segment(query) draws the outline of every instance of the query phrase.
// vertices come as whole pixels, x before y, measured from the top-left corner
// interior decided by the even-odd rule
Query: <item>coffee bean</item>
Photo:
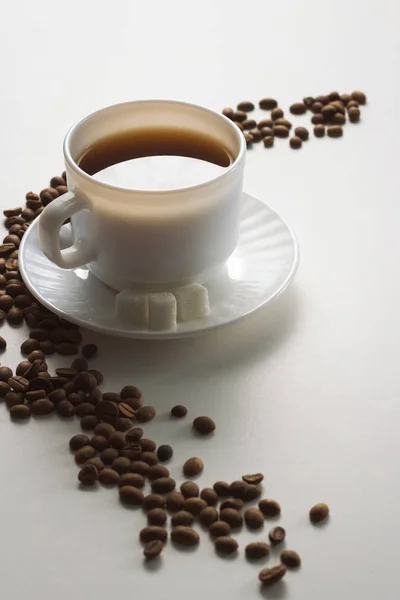
[[[93,430],[98,423],[99,422],[96,416],[94,415],[88,415],[82,418],[81,419],[80,424],[82,429],[87,430]]]
[[[358,102],[354,100],[350,100],[346,105],[346,108],[348,112],[350,108],[354,107],[358,108],[359,107],[359,103]]]
[[[166,461],[170,460],[173,454],[173,450],[171,446],[165,444],[158,447],[157,452],[158,459],[162,462],[166,462]]]
[[[83,434],[76,434],[70,439],[69,444],[70,449],[75,452],[86,446],[89,446],[90,442],[90,441],[89,437]],[[92,457],[87,457],[90,458]]]
[[[221,497],[226,497],[230,495],[230,484],[226,482],[222,481],[219,481],[214,483],[213,488],[217,495]]]
[[[7,392],[4,398],[7,406],[10,410],[13,406],[17,405],[25,403],[24,402],[24,396],[21,392],[17,392],[12,391],[8,392]]]
[[[126,417],[118,417],[115,421],[115,428],[116,430],[121,432],[125,432],[131,428],[133,423],[132,420]]]
[[[122,417],[127,418],[131,420],[135,416],[135,412],[133,408],[128,404],[121,401],[118,405],[119,412]]]
[[[231,555],[237,552],[239,546],[235,539],[228,536],[221,536],[216,538],[215,543],[215,548],[218,553],[224,555]]]
[[[290,112],[295,115],[301,115],[305,113],[307,109],[307,107],[304,103],[300,102],[296,103],[295,103],[290,106]]]
[[[171,416],[175,417],[176,418],[182,418],[186,416],[187,414],[187,410],[185,406],[181,405],[175,405],[171,410]]]
[[[143,452],[141,456],[141,460],[145,462],[151,466],[156,465],[158,462],[158,458],[156,453],[152,452]]]
[[[106,464],[111,465],[114,461],[114,460],[118,458],[119,454],[118,450],[114,448],[106,448],[106,449],[102,451],[100,456],[102,461]],[[96,432],[97,426],[94,429]]]
[[[185,498],[196,497],[198,497],[200,492],[199,487],[195,482],[187,481],[181,484],[180,488],[181,492]]]
[[[100,423],[95,427],[94,431],[95,435],[97,435],[102,436],[108,440],[111,434],[115,432],[114,428],[111,424],[107,423]]]
[[[68,394],[67,399],[75,406],[77,406],[81,404],[86,401],[86,394],[82,392],[74,392],[70,394]]]
[[[338,112],[339,112],[345,115],[345,107],[343,103],[339,101],[336,101],[331,103],[335,108],[337,113]]]
[[[271,127],[263,127],[260,132],[262,137],[264,138],[266,137],[270,137],[274,135],[273,128]]]
[[[239,111],[234,111],[230,116],[231,120],[239,122],[242,122],[246,120],[247,116],[246,112],[237,110]]]
[[[286,119],[282,118],[278,118],[274,123],[274,126],[282,125],[283,126],[290,130],[291,130],[292,126],[292,123]]]
[[[196,457],[192,457],[185,462],[183,466],[183,472],[186,477],[193,477],[199,475],[203,471],[204,467],[204,463],[200,458]]]
[[[149,468],[147,475],[149,480],[152,481],[165,477],[169,477],[170,474],[168,469],[164,466],[160,465],[154,465],[150,467]]]
[[[145,483],[145,480],[143,476],[139,474],[135,473],[125,473],[121,475],[119,482],[119,487],[128,486],[132,486],[140,489],[144,487]]]
[[[330,120],[337,111],[337,108],[332,104],[328,104],[325,106],[323,106],[322,110],[321,108],[321,113],[325,120]]]
[[[29,306],[32,302],[31,297],[26,294],[22,294],[15,297],[14,301],[17,308],[23,309]]]
[[[359,121],[360,117],[360,110],[356,107],[351,107],[348,112],[349,116],[349,119],[351,123],[355,123]]]
[[[247,134],[244,134],[245,139],[247,147],[247,148],[251,147],[252,144],[254,140],[253,136],[249,133],[245,133]]]
[[[26,419],[29,418],[31,412],[29,406],[22,404],[18,404],[13,406],[10,408],[10,415],[13,419],[20,420]]]
[[[295,135],[301,139],[303,141],[307,141],[309,138],[309,134],[308,130],[304,127],[296,127],[295,130]]]
[[[64,343],[56,344],[56,352],[62,356],[70,356],[78,353],[78,347],[76,344],[68,342],[62,342]]]
[[[329,508],[327,504],[323,503],[320,503],[315,505],[311,508],[309,513],[310,521],[315,524],[324,521],[329,515]]]
[[[95,413],[97,418],[101,421],[104,421],[112,424],[118,416],[118,407],[116,403],[103,400],[96,405],[96,409]]]
[[[250,542],[245,548],[245,554],[247,559],[254,560],[259,560],[265,558],[269,555],[270,549],[267,543],[261,542]]]
[[[43,360],[46,358],[45,357],[44,353],[40,350],[34,350],[27,357],[29,362],[33,363],[38,360]]]
[[[4,397],[7,393],[11,391],[11,389],[9,385],[5,382],[4,381],[0,381],[0,398],[4,398]]]
[[[270,540],[273,545],[276,545],[283,542],[285,538],[286,533],[284,528],[280,527],[275,527],[270,530],[270,531],[268,535]]]
[[[220,506],[221,511],[222,510],[228,508],[229,508],[240,511],[244,505],[244,501],[242,499],[238,498],[228,498],[228,499],[222,502]]]
[[[194,516],[190,513],[187,511],[181,510],[173,515],[171,519],[171,523],[172,527],[183,526],[190,526],[193,524],[194,520]]]
[[[7,313],[11,310],[14,305],[14,301],[12,297],[7,294],[0,297],[0,309],[6,313]]]
[[[289,129],[281,125],[278,125],[273,127],[274,136],[280,138],[287,138],[289,135]]]
[[[237,106],[237,110],[247,112],[245,113],[253,111],[255,107],[253,103],[249,101],[241,101]]]
[[[322,107],[323,109],[323,105],[321,102],[315,101],[311,106],[311,110],[314,114],[319,113],[321,113]]]
[[[147,514],[148,523],[149,525],[160,526],[164,526],[167,520],[167,515],[165,511],[161,508],[155,508],[150,510]]]
[[[334,124],[343,125],[346,123],[346,119],[344,115],[339,112],[338,112],[334,114],[331,120],[332,123]]]
[[[255,129],[252,129],[248,132],[252,135],[253,141],[253,142],[257,143],[261,141],[262,140],[262,136],[261,133],[258,128],[253,128]]]
[[[185,499],[183,495],[179,492],[172,492],[168,493],[165,499],[167,509],[171,512],[174,513],[182,510],[183,508],[184,503]]]
[[[119,497],[121,501],[126,504],[134,506],[138,506],[142,504],[144,497],[143,493],[135,487],[131,486],[124,486],[119,488]]]
[[[229,535],[231,531],[231,527],[227,522],[223,521],[219,520],[221,521],[216,521],[210,525],[209,530],[211,536],[215,538],[220,537],[227,536]]]
[[[319,138],[321,138],[325,136],[325,127],[321,124],[319,124],[314,127],[314,135]]]
[[[143,500],[143,508],[145,511],[149,511],[156,508],[163,509],[165,505],[165,501],[164,497],[158,494],[148,494]]]
[[[245,496],[248,489],[248,484],[244,481],[238,480],[233,482],[232,482],[229,487],[229,495],[233,497],[238,498],[244,499]]]
[[[138,473],[142,475],[147,475],[148,472],[150,468],[148,464],[146,462],[138,460],[136,460],[131,463],[130,467],[130,471],[136,473]]]
[[[174,543],[189,547],[197,546],[200,540],[198,533],[190,527],[178,526],[171,530],[171,539]]]
[[[193,422],[193,427],[198,434],[203,435],[209,435],[214,432],[216,427],[214,421],[209,417],[205,416],[201,416],[195,418]]]
[[[205,488],[201,490],[200,494],[200,498],[204,500],[209,506],[215,506],[218,502],[218,496],[216,492],[211,488]]]
[[[327,131],[328,137],[335,138],[341,137],[343,134],[343,130],[341,126],[338,125],[328,126]]]
[[[274,137],[272,136],[267,136],[269,137],[264,137],[263,140],[264,145],[266,148],[270,148],[273,147],[274,143]]]
[[[136,413],[135,417],[138,422],[143,423],[147,422],[153,419],[156,415],[156,411],[154,407],[150,406],[142,406]]]
[[[21,309],[14,307],[8,311],[7,316],[7,322],[11,325],[20,325],[23,321],[23,313]]]
[[[53,342],[49,340],[45,340],[47,341],[40,342],[40,350],[47,356],[51,355],[55,353],[55,346]]]
[[[104,464],[102,460],[98,457],[94,457],[86,461],[85,465],[91,465],[95,466],[98,472],[102,471],[104,468]]]
[[[222,110],[222,114],[227,117],[230,117],[234,112],[235,111],[231,108],[227,107]]]
[[[31,371],[32,365],[29,361],[23,361],[17,365],[16,370],[16,375],[26,377],[27,372],[28,373],[28,377],[30,377],[32,373]]]
[[[56,410],[58,414],[62,417],[67,418],[74,416],[75,412],[75,409],[73,405],[67,400],[63,400],[56,405]]]
[[[261,528],[264,524],[264,518],[263,514],[259,509],[255,508],[248,508],[244,513],[244,520],[246,525],[249,529],[256,530]]]
[[[100,482],[104,485],[115,485],[117,484],[119,480],[119,476],[118,472],[110,468],[104,468],[104,469],[100,471],[98,478]]]
[[[31,410],[32,414],[39,415],[47,415],[51,413],[55,410],[55,406],[54,405],[48,398],[43,398],[33,402],[31,406]]]
[[[151,488],[154,493],[162,494],[166,494],[174,490],[176,486],[175,480],[170,477],[165,477],[154,480],[151,484]]]
[[[213,523],[219,520],[219,515],[218,511],[215,507],[205,506],[207,507],[203,508],[199,514],[199,519],[202,525],[206,527],[210,527],[212,523]]]
[[[281,508],[278,502],[270,498],[266,498],[261,500],[258,504],[260,510],[266,518],[273,518],[279,516],[281,513]]]
[[[91,446],[89,445],[85,445],[87,446],[80,447],[76,452],[75,456],[75,460],[77,464],[83,464],[89,459],[94,457],[96,453],[96,450]],[[39,401],[36,402],[40,402],[40,399]]]
[[[3,211],[3,215],[8,218],[11,217],[20,215],[22,211],[22,207],[16,207],[14,208],[6,209]]]
[[[198,497],[188,497],[190,498],[186,498],[183,504],[183,510],[187,511],[196,516],[198,516],[203,509],[207,507],[207,505],[205,501]]]
[[[259,101],[259,107],[264,110],[270,110],[275,109],[278,105],[278,104],[276,100],[271,98],[264,98]]]
[[[82,348],[81,352],[86,359],[90,359],[96,356],[98,352],[98,347],[94,344],[85,344]]]
[[[23,377],[21,376],[15,375],[8,380],[8,384],[10,388],[17,392],[21,392],[24,393],[28,391],[29,387],[29,381]]]
[[[286,568],[284,565],[280,565],[270,568],[266,568],[262,570],[259,574],[259,579],[264,586],[269,586],[273,585],[279,581],[283,578],[286,572]]]
[[[88,369],[88,362],[83,358],[79,357],[75,359],[74,360],[71,365],[71,368],[78,372],[85,371],[89,370]]]
[[[251,474],[243,475],[242,478],[243,481],[248,484],[255,484],[253,485],[259,484],[263,481],[264,477],[265,476],[261,473],[257,473],[255,474]]]
[[[1,257],[5,258],[9,256],[9,254],[15,250],[15,245],[12,243],[5,243],[0,245],[0,257]],[[11,223],[11,219],[7,219],[8,223],[11,225],[14,223]]]
[[[163,542],[167,540],[168,533],[163,527],[155,526],[147,526],[141,530],[139,535],[141,543],[147,543],[156,540]]]
[[[91,439],[89,444],[99,452],[103,451],[104,450],[109,447],[109,443],[108,439],[102,436],[98,435],[94,435]]]
[[[257,127],[257,124],[255,120],[253,119],[245,119],[242,124],[244,130],[250,130]]]
[[[66,398],[66,393],[64,389],[57,389],[52,392],[48,396],[51,401],[55,404],[57,404]]]
[[[361,105],[362,105],[366,104],[367,98],[366,100],[366,96],[363,92],[359,91],[353,91],[351,95],[351,98],[356,101]]]
[[[290,142],[290,147],[293,149],[300,149],[302,146],[302,141],[300,137],[295,136],[291,138],[289,144]]]
[[[75,376],[74,382],[75,388],[79,391],[86,393],[88,393],[97,387],[97,380],[93,375],[88,372],[82,371]]]
[[[271,112],[271,117],[273,121],[275,121],[280,118],[282,118],[284,117],[284,113],[282,109],[278,108],[274,108]]]
[[[162,541],[160,540],[154,540],[145,544],[143,551],[144,556],[148,560],[152,560],[158,557],[161,553],[163,549],[164,545]]]
[[[120,475],[126,472],[127,472],[130,467],[131,462],[129,458],[121,456],[118,456],[111,464],[111,468],[117,471]]]
[[[146,473],[147,473],[149,466],[148,464],[141,460],[142,454],[142,450],[139,444],[135,443],[135,444],[130,443],[124,448],[120,450],[120,454],[129,458],[133,463],[140,462],[140,464],[146,464],[147,468]]]
[[[99,473],[95,466],[89,464],[85,464],[79,472],[78,477],[79,480],[83,486],[93,486],[97,482]]]
[[[94,376],[97,382],[97,385],[101,385],[103,383],[104,377],[103,379],[103,374],[99,371],[95,369],[89,369],[88,372],[89,373]]]
[[[283,550],[280,556],[280,559],[282,563],[283,564],[287,567],[293,569],[298,568],[301,564],[301,559],[298,553],[292,550]]]
[[[242,526],[243,522],[243,518],[240,512],[233,509],[227,508],[220,511],[220,520],[225,521],[233,528],[238,528]]]

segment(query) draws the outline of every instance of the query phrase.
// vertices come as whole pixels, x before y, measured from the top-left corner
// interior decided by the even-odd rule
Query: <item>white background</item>
[[[176,451],[171,473],[179,477],[182,461],[191,455],[200,455],[207,465],[199,483],[206,485],[259,469],[265,473],[265,491],[283,504],[282,524],[288,529],[287,546],[299,550],[304,567],[273,590],[260,592],[257,579],[259,566],[246,563],[242,554],[245,540],[266,538],[267,530],[254,536],[246,531],[239,537],[241,552],[235,560],[217,559],[205,532],[197,551],[185,553],[168,546],[159,565],[144,569],[137,535],[144,522],[143,514],[120,507],[116,490],[78,491],[75,466],[67,442],[80,426],[55,419],[12,425],[5,408],[0,411],[0,594],[9,600],[30,596],[39,599],[135,597],[139,594],[159,600],[191,598],[286,598],[290,600],[391,599],[398,598],[398,548],[400,521],[399,227],[400,223],[399,174],[399,12],[397,0],[273,1],[85,1],[54,2],[38,0],[3,3],[0,38],[1,91],[0,175],[2,208],[20,204],[28,190],[40,191],[62,168],[62,138],[72,122],[109,103],[141,98],[166,97],[193,101],[219,110],[240,101],[274,95],[284,108],[306,95],[363,89],[369,96],[359,125],[346,125],[343,140],[310,140],[299,153],[289,149],[287,141],[278,140],[273,151],[259,147],[248,154],[244,189],[266,200],[290,222],[298,236],[302,262],[293,287],[273,306],[242,323],[196,339],[166,342],[121,341],[87,333],[85,339],[99,343],[101,355],[92,364],[105,370],[104,390],[117,390],[129,382],[143,387],[146,401],[156,406],[160,416],[145,430],[159,442],[170,442]],[[190,419],[208,413],[218,424],[212,440],[196,440],[190,432]],[[18,364],[19,346],[27,333],[4,326],[1,332],[10,343],[2,364]],[[330,503],[331,520],[324,528],[312,528],[307,517],[309,507],[320,500]],[[177,401],[189,406],[188,420],[171,423],[166,414]],[[309,117],[298,117],[298,123],[307,124]]]

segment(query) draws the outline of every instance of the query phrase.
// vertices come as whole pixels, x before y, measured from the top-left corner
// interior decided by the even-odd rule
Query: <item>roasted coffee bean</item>
[[[68,191],[68,190],[67,186],[63,185],[59,185],[61,186],[57,186],[56,189],[60,196],[61,195],[62,195]]]
[[[138,443],[141,447],[143,452],[154,452],[156,449],[156,443],[152,440],[145,438],[141,438]]]
[[[95,377],[91,374],[87,372],[83,371],[78,373],[74,380],[74,384],[76,389],[85,393],[88,393],[97,387],[97,381]]]
[[[75,412],[75,407],[69,401],[65,399],[60,402],[56,405],[56,410],[58,414],[62,417],[67,418],[74,416]]]
[[[114,470],[110,468],[104,468],[104,469],[100,471],[98,478],[100,482],[104,485],[115,485],[118,483],[119,479],[119,474]]]
[[[242,122],[246,120],[247,116],[246,112],[237,110],[239,111],[234,111],[230,116],[231,120],[239,122]]]
[[[141,398],[124,398],[120,404],[120,405],[123,404],[129,407],[133,411],[134,415],[138,409],[139,410],[143,406],[143,402]]]
[[[243,518],[240,512],[236,510],[227,508],[220,511],[220,520],[225,521],[233,528],[238,528],[242,526],[243,522]]]
[[[229,118],[234,112],[235,111],[231,108],[229,107],[222,109],[222,114],[227,117]]]
[[[121,501],[126,504],[134,506],[138,506],[142,504],[144,497],[143,493],[138,488],[131,486],[124,486],[119,488],[119,497]]]
[[[300,115],[304,114],[307,110],[307,106],[302,102],[297,102],[299,103],[295,103],[290,106],[290,112],[295,115]]]
[[[156,453],[152,452],[142,452],[141,459],[142,461],[146,462],[151,466],[156,465],[158,462],[158,458]]]
[[[28,419],[31,413],[29,406],[22,404],[18,404],[11,407],[10,408],[10,415],[13,419],[20,420]]]
[[[9,409],[14,406],[19,404],[23,404],[24,402],[24,396],[21,392],[17,392],[11,391],[6,393],[5,398],[5,402],[7,406]]]
[[[261,130],[265,128],[271,129],[273,127],[274,123],[275,122],[271,119],[264,119],[258,123],[258,127],[260,131]]]
[[[71,367],[73,369],[77,372],[86,371],[88,370],[88,363],[85,358],[78,357],[72,362]]]
[[[282,109],[278,108],[274,108],[271,112],[271,117],[273,121],[275,121],[280,118],[282,118],[284,117],[284,113]]]
[[[48,331],[45,329],[35,328],[30,331],[29,336],[32,339],[37,340],[40,342],[48,339]]]
[[[130,398],[134,398],[138,399],[142,398],[142,391],[138,387],[130,385],[126,385],[128,386],[123,387],[120,393],[120,397],[123,399]]]
[[[333,107],[334,106],[336,110],[336,111],[342,113],[344,116],[345,112],[345,107],[343,103],[339,101],[336,101],[331,103]]]
[[[268,137],[264,137],[263,140],[264,145],[266,148],[270,148],[273,147],[274,143],[274,136],[266,136]]]
[[[354,107],[358,108],[359,107],[359,103],[358,102],[354,100],[350,100],[346,105],[346,109],[349,111],[350,108]]]
[[[171,518],[171,523],[172,527],[183,526],[190,526],[193,524],[194,520],[194,516],[190,513],[187,511],[182,510],[174,514]]]
[[[143,500],[143,508],[145,511],[149,511],[156,508],[160,508],[163,509],[165,505],[165,501],[164,497],[158,494],[150,494],[146,496],[145,496]]]
[[[193,477],[199,475],[203,471],[204,467],[204,463],[200,458],[196,457],[192,457],[185,462],[183,466],[183,472],[186,477]]]
[[[320,95],[315,98],[315,101],[322,103],[324,105],[328,104],[329,102],[329,96],[325,95]]]
[[[307,141],[309,138],[309,134],[308,130],[304,127],[296,127],[295,130],[295,135],[301,139],[303,141]]]
[[[161,494],[166,494],[173,491],[176,487],[176,483],[174,479],[170,477],[164,477],[154,480],[151,484],[151,488],[154,493]]]
[[[171,446],[165,444],[158,447],[157,452],[158,459],[162,462],[163,462],[169,461],[173,454],[173,450]]]
[[[78,475],[78,478],[82,485],[87,486],[93,486],[97,482],[99,473],[94,465],[85,464],[80,471]]]
[[[119,413],[121,416],[132,420],[135,415],[135,411],[129,404],[122,402],[121,401],[118,405]]]
[[[18,308],[23,309],[29,306],[32,302],[32,300],[30,296],[26,294],[22,294],[17,296],[16,296],[14,300],[15,306]]]
[[[259,509],[255,508],[248,508],[244,513],[244,519],[246,526],[250,529],[256,530],[261,528],[264,524],[264,518],[263,514]]]
[[[123,455],[128,457],[133,462],[139,462],[142,464],[147,464],[147,467],[149,467],[148,463],[144,463],[146,462],[141,460],[142,454],[142,450],[139,444],[137,443],[133,444],[131,443],[121,450],[120,451],[121,455],[123,452]]]
[[[243,123],[240,123],[236,121],[233,123],[243,132],[244,132],[244,128],[242,124]]]
[[[323,109],[323,105],[321,102],[315,101],[311,106],[311,110],[314,114],[317,113],[321,113],[322,107]]]
[[[215,538],[220,537],[228,536],[229,535],[231,531],[231,527],[227,522],[223,521],[219,521],[213,522],[209,528],[210,535]]]
[[[101,385],[103,383],[104,377],[103,379],[103,374],[99,371],[95,369],[90,369],[88,372],[94,376],[97,382],[97,385]]]
[[[165,511],[161,508],[155,508],[150,510],[147,514],[148,523],[149,525],[158,526],[164,526],[167,520],[167,515]]]
[[[274,136],[273,128],[271,127],[263,127],[260,132],[263,138],[268,137]]]
[[[253,136],[249,133],[245,133],[244,135],[247,147],[249,148],[252,144],[254,140]]]
[[[197,546],[200,540],[198,533],[190,527],[178,526],[171,530],[171,539],[174,543],[189,547]]]
[[[222,481],[217,481],[219,482],[214,483],[213,488],[217,495],[221,497],[226,497],[230,495],[230,484],[226,482]]]
[[[242,123],[244,130],[250,130],[257,127],[257,124],[255,120],[253,119],[245,119]]]
[[[5,258],[9,256],[9,254],[15,250],[15,245],[11,243],[0,244],[0,257]],[[7,221],[10,225],[15,224],[10,222],[15,219],[12,218],[11,219],[7,219]],[[18,223],[18,221],[15,222]]]
[[[40,197],[41,199],[43,195],[48,194],[50,195],[52,199],[54,199],[58,197],[59,195],[57,191],[52,187],[51,187],[43,189],[40,193]]]
[[[121,456],[118,456],[111,464],[111,468],[117,471],[120,475],[127,472],[129,470],[131,462],[129,458]]]
[[[76,354],[77,354],[78,350],[79,350],[77,345],[73,343],[67,342],[62,342],[64,343],[56,344],[56,352],[61,355],[64,356],[70,356]]]
[[[268,535],[270,540],[273,545],[276,545],[283,542],[285,538],[286,533],[284,528],[280,527],[275,527],[270,530],[270,531]]]
[[[170,475],[169,470],[165,466],[159,465],[154,465],[150,467],[149,468],[147,474],[149,480],[152,481],[159,479],[163,477],[169,477]]]
[[[219,514],[217,509],[214,507],[206,506],[206,507],[202,509],[199,515],[199,519],[202,525],[206,527],[210,527],[212,523],[217,522],[219,518]]]
[[[328,126],[327,131],[328,137],[335,138],[341,137],[343,134],[343,130],[341,126],[338,125]]]
[[[58,176],[54,176],[50,181],[50,186],[53,188],[55,188],[60,185],[65,185],[65,182],[63,178]]]
[[[95,413],[97,418],[101,421],[104,421],[112,424],[118,416],[118,407],[116,403],[103,400],[96,405],[96,409]]]
[[[14,208],[6,209],[3,211],[3,215],[7,218],[16,216],[20,215],[22,211],[22,207],[16,207]]]
[[[144,487],[145,483],[145,480],[143,476],[139,474],[135,473],[125,473],[123,474],[122,474],[118,483],[119,487],[125,486],[132,486],[140,489]]]
[[[271,98],[264,98],[259,101],[259,107],[264,110],[270,110],[275,109],[278,105],[278,104],[276,100]]]
[[[108,440],[111,434],[115,432],[114,428],[111,424],[107,423],[100,423],[95,427],[94,431],[95,435],[103,436],[104,437]]]
[[[94,447],[99,453],[109,447],[109,443],[108,439],[100,435],[94,435],[91,439],[90,441],[90,445]],[[77,412],[78,416],[81,416],[78,414]]]
[[[242,480],[246,483],[251,485],[255,485],[259,484],[263,481],[264,477],[265,476],[261,473],[257,473],[253,474],[242,475]]]
[[[191,513],[196,516],[198,516],[203,509],[207,507],[207,505],[205,501],[198,497],[189,497],[191,498],[186,498],[183,504],[183,510],[185,510]]]
[[[154,540],[145,544],[145,546],[143,550],[144,555],[147,560],[152,560],[158,557],[161,553],[163,549],[164,543],[160,540]]]
[[[348,112],[349,116],[349,119],[351,123],[355,123],[359,121],[360,117],[360,110],[356,107],[351,107]]]
[[[70,439],[69,444],[70,449],[75,452],[82,448],[86,446],[89,446],[90,442],[90,441],[89,437],[83,434],[76,434]],[[92,457],[87,457],[90,458]]]
[[[215,506],[218,502],[218,496],[216,492],[211,488],[205,488],[201,490],[200,494],[200,498],[204,500],[209,506]]]
[[[153,419],[156,415],[156,411],[154,407],[150,406],[143,406],[136,412],[135,417],[138,422],[143,423],[147,422]]]
[[[105,464],[111,465],[118,457],[119,455],[119,451],[114,448],[106,448],[106,449],[102,451],[100,456],[102,460]],[[97,428],[97,425],[94,429],[95,432]]]
[[[89,445],[85,445],[85,446],[79,448],[76,452],[75,456],[75,460],[77,464],[83,464],[89,459],[94,457],[96,453],[96,451],[93,447]],[[39,401],[36,402],[40,402],[40,399]]]
[[[115,421],[115,428],[117,431],[124,432],[128,431],[132,426],[133,423],[131,419],[124,417],[118,417]]]
[[[291,149],[300,149],[302,146],[302,141],[300,137],[294,136],[289,141]]]
[[[248,484],[244,481],[238,480],[233,482],[232,482],[229,487],[229,495],[233,497],[238,498],[244,499],[245,496],[248,489]]]
[[[15,391],[24,393],[28,391],[29,387],[29,381],[23,377],[21,376],[15,375],[8,380],[8,385]]]
[[[361,105],[367,104],[366,103],[367,99],[365,94],[363,92],[359,91],[353,91],[350,98],[356,101]]]
[[[214,432],[216,426],[214,422],[210,417],[205,416],[201,416],[195,418],[193,422],[193,427],[198,434],[203,435],[209,435]]]
[[[274,136],[280,138],[287,138],[289,135],[289,129],[281,125],[278,125],[273,127]]]
[[[31,410],[32,414],[39,415],[47,415],[51,413],[55,410],[55,406],[48,398],[45,398],[37,400],[31,404]]]
[[[253,111],[255,107],[253,103],[249,101],[241,101],[237,106],[237,110],[243,111],[247,113]]]
[[[45,357],[44,353],[40,350],[34,350],[27,357],[29,362],[33,363],[38,360],[43,360],[46,358]]]
[[[325,127],[321,124],[319,124],[314,127],[314,135],[319,138],[321,138],[325,136]]]
[[[249,132],[252,136],[253,140],[253,142],[257,143],[261,141],[262,140],[262,136],[258,128],[254,128],[249,131]]]
[[[82,348],[81,352],[86,359],[90,359],[96,356],[98,352],[98,347],[94,344],[85,344]]]
[[[246,557],[250,560],[259,560],[265,558],[269,555],[270,549],[267,543],[261,542],[250,542],[245,548],[245,553]]]
[[[0,381],[0,398],[4,398],[4,397],[7,393],[11,391],[11,389],[9,385],[5,382],[4,381]]]
[[[70,394],[68,394],[67,398],[74,406],[78,406],[80,404],[84,403],[86,400],[86,396],[87,395],[82,392],[73,392]]]
[[[51,331],[58,328],[59,326],[59,322],[56,316],[52,317],[46,317],[42,319],[38,322],[38,328],[40,329],[44,329],[48,331]]]
[[[7,314],[7,322],[11,325],[20,325],[23,321],[23,313],[21,309],[15,307],[11,307]]]
[[[82,418],[81,417],[80,424],[82,429],[87,430],[93,430],[95,427],[99,422],[96,416],[94,415],[88,415]]]
[[[327,504],[323,503],[320,503],[315,505],[311,508],[309,513],[310,521],[315,524],[324,521],[329,515],[329,508]]]
[[[329,101],[335,101],[340,99],[340,96],[338,92],[335,91],[328,94],[328,97]]]
[[[346,123],[346,119],[344,115],[339,112],[338,112],[334,114],[331,120],[332,123],[334,124],[343,125]]]
[[[259,574],[259,579],[261,583],[265,586],[270,586],[276,583],[281,580],[284,576],[286,572],[286,567],[283,565],[279,565],[277,566],[263,569]]]
[[[97,388],[96,388],[89,393],[87,397],[87,401],[91,403],[95,406],[101,402],[102,402],[103,397],[101,391]]]
[[[14,301],[12,297],[7,294],[0,297],[0,309],[7,313],[11,310],[14,305]]]
[[[3,323],[5,321],[6,317],[6,313],[2,310],[0,308],[0,323]]]
[[[194,482],[190,481],[186,481],[181,484],[180,488],[181,492],[185,498],[196,497],[200,496],[199,495],[200,490],[198,485]]]
[[[244,501],[242,499],[238,498],[229,498],[222,502],[221,501],[220,510],[222,510],[228,508],[229,508],[240,511],[244,505]]]
[[[336,107],[332,104],[328,104],[325,106],[323,106],[322,110],[321,108],[321,113],[325,120],[330,120],[337,111]]]
[[[167,509],[171,512],[177,512],[183,510],[183,507],[185,499],[183,495],[179,492],[171,492],[169,493],[168,493],[165,499]]]
[[[168,533],[164,528],[156,526],[148,526],[141,530],[139,535],[141,543],[148,543],[152,541],[157,540],[164,542],[167,540]]]
[[[220,536],[215,539],[215,548],[218,553],[224,555],[231,555],[237,552],[238,548],[238,543],[235,539],[228,536]]]
[[[301,559],[298,553],[292,550],[283,550],[280,556],[280,559],[282,563],[283,564],[287,567],[293,569],[298,568],[301,564]]]
[[[19,363],[16,368],[16,375],[26,377],[27,379],[34,375],[35,374],[37,374],[37,369],[32,367],[34,366],[27,360]]]
[[[270,498],[266,498],[261,500],[258,504],[260,510],[266,518],[273,518],[279,516],[281,513],[281,508],[278,502]]]
[[[135,460],[131,462],[130,469],[131,472],[138,473],[145,476],[148,472],[150,468],[148,464],[146,462],[138,460]]]
[[[27,292],[27,290],[24,285],[20,282],[12,283],[9,280],[8,284],[5,289],[7,294],[13,298],[15,299],[18,296]],[[6,269],[8,267],[7,266],[11,266],[7,260],[6,265]],[[35,339],[39,339],[36,336]],[[18,269],[18,264],[17,267]],[[32,337],[34,336],[29,336]]]
[[[99,472],[104,469],[104,464],[102,460],[98,457],[94,457],[90,459],[84,464],[87,464],[94,465],[96,468],[98,472]]]
[[[49,340],[45,340],[47,341],[40,342],[40,350],[47,356],[51,355],[55,353],[55,346],[53,342]]]
[[[176,418],[182,418],[186,416],[187,414],[187,410],[185,406],[181,405],[175,405],[171,410],[171,416],[175,417]]]

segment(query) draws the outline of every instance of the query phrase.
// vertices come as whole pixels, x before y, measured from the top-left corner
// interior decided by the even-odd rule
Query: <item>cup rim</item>
[[[84,117],[71,126],[64,139],[63,146],[64,159],[71,170],[90,183],[101,186],[101,188],[113,191],[136,193],[143,195],[160,195],[177,194],[200,190],[216,181],[222,181],[235,171],[242,160],[246,149],[246,142],[243,134],[237,126],[229,119],[224,115],[212,109],[193,103],[176,100],[162,99],[142,99],[140,100],[128,101],[115,104],[111,104],[95,111]],[[146,189],[123,187],[114,185],[98,180],[81,169],[72,156],[70,150],[70,141],[72,136],[81,125],[93,117],[114,108],[130,105],[144,104],[142,103],[164,103],[188,106],[213,115],[225,122],[234,131],[239,143],[239,151],[235,159],[230,166],[220,173],[204,182],[190,186],[166,189]]]

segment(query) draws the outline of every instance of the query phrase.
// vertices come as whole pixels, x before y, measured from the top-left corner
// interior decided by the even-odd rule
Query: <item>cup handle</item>
[[[87,201],[82,198],[77,198],[73,192],[66,192],[66,193],[52,201],[45,209],[39,218],[38,228],[39,242],[41,249],[47,258],[61,268],[66,269],[72,269],[86,264],[92,261],[96,258],[96,253],[94,249],[88,241],[79,237],[73,245],[61,251],[59,235],[61,228],[64,222],[74,214],[84,209],[89,209],[90,207]]]

